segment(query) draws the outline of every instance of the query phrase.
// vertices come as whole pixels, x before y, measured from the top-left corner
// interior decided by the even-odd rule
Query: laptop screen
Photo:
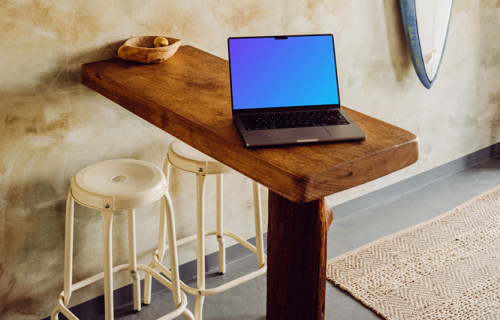
[[[228,39],[232,102],[234,110],[265,108],[335,105],[339,105],[339,97],[334,48],[333,35],[307,35],[305,36],[292,36],[233,38]]]

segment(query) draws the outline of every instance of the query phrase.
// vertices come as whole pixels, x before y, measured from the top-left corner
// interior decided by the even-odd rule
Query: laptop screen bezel
[[[232,113],[252,113],[288,111],[303,111],[305,107],[309,110],[324,110],[336,108],[340,108],[341,105],[340,92],[338,81],[337,58],[336,59],[335,40],[333,34],[301,34],[299,35],[276,35],[235,37],[229,37],[227,40],[228,55],[229,71]],[[278,38],[276,39],[292,37],[303,37],[306,36],[331,36],[332,40],[332,47],[334,59],[335,73],[337,88],[338,99],[339,103],[338,104],[304,105],[296,106],[255,108],[245,109],[235,109],[234,107],[231,62],[230,40],[235,39],[241,39],[264,38]]]

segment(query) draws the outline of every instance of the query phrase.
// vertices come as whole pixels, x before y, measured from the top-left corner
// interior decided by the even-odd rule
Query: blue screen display
[[[278,107],[339,104],[339,97],[337,81],[335,59],[332,35],[313,35],[309,36],[270,37],[256,38],[232,38],[228,40],[233,109],[248,109]]]

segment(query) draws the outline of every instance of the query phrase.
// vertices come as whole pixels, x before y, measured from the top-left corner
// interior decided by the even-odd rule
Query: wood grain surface
[[[318,320],[324,318],[325,309],[327,233],[333,218],[331,206],[326,207],[324,198],[302,204],[298,204],[282,197],[270,190],[269,195],[268,254],[267,286],[271,289],[267,291],[267,319],[299,319]]]
[[[181,46],[175,55],[162,64],[147,65],[116,59],[95,62],[83,65],[82,76],[84,84],[154,125],[258,182],[291,201],[302,203],[312,201],[375,179],[405,167],[415,162],[418,157],[418,144],[415,134],[347,108],[344,109],[368,136],[365,141],[251,149],[245,147],[243,141],[232,120],[229,75],[229,66],[227,61],[191,46]]]

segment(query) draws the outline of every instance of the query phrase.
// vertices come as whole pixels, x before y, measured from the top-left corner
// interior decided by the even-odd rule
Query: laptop
[[[232,111],[234,120],[242,136],[247,147],[271,146],[366,139],[366,135],[341,107],[339,94],[333,35],[329,34],[312,35],[265,36],[259,37],[232,37],[228,39]]]

